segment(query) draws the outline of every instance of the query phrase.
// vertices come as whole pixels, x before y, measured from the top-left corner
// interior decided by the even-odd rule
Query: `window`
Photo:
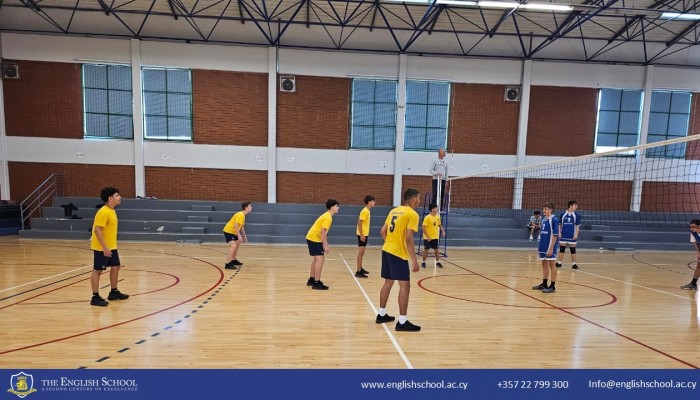
[[[192,141],[192,94],[191,71],[182,69],[148,68],[143,68],[143,88],[145,123],[145,139],[181,140]]]
[[[642,90],[634,90],[602,89],[599,94],[598,111],[595,151],[597,153],[609,151],[637,145],[639,141],[640,123],[641,118]]]
[[[397,81],[354,79],[352,85],[351,136],[351,149],[395,149],[396,125],[397,85]]]
[[[114,138],[133,139],[133,116],[131,68],[129,66],[84,64],[82,68],[84,112],[84,136],[92,138]]]
[[[406,126],[404,149],[409,150],[436,150],[446,147],[449,109],[450,89],[450,84],[443,82],[413,81],[407,81]]]
[[[688,133],[688,129],[691,100],[691,94],[687,92],[659,91],[653,91],[651,101],[648,135],[647,140],[648,144],[681,137],[686,137]],[[685,158],[685,143],[677,144],[648,149],[646,153],[646,157],[671,158]]]

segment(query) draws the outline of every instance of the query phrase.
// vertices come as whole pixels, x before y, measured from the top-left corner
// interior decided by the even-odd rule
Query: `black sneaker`
[[[230,269],[234,270],[238,268],[233,263],[233,261],[231,261],[225,264],[225,269]]]
[[[90,303],[92,306],[96,306],[105,307],[110,303],[104,299],[100,296],[93,296]]]
[[[395,330],[398,331],[411,331],[416,332],[421,330],[421,327],[413,324],[409,321],[407,320],[404,324],[398,323],[396,325]]]
[[[376,318],[375,322],[379,324],[381,323],[392,322],[395,320],[395,317],[387,315],[386,313],[384,316],[380,316],[379,313]]]
[[[580,269],[579,268],[577,264],[573,264],[572,267],[572,269],[576,270]]]
[[[534,290],[540,290],[540,291],[547,288],[548,287],[542,284],[538,284],[540,285],[534,286],[531,288]]]
[[[108,296],[108,300],[125,300],[129,298],[129,295],[121,293],[119,290],[111,290]]]
[[[422,268],[426,268],[426,263],[425,262],[421,262],[421,266]]]
[[[236,259],[235,259],[231,261],[233,266],[239,266],[243,265],[243,263]]]
[[[369,274],[369,272],[365,270],[364,270],[363,266],[360,271],[361,273],[365,274]]]
[[[555,264],[557,268],[562,268],[563,264],[560,262],[556,262]]]
[[[544,293],[555,293],[556,291],[554,287],[548,287],[544,289],[542,289],[543,294]]]
[[[697,290],[697,284],[690,283],[682,286],[681,285],[681,289],[688,290]]]
[[[436,262],[436,267],[441,268],[443,268],[443,266],[440,262]]]
[[[328,290],[329,288],[328,286],[324,285],[322,281],[316,281],[318,282],[314,282],[312,286],[312,289],[319,290]]]
[[[355,277],[360,278],[368,278],[368,277],[365,272],[364,274],[362,271],[358,271],[355,273]]]
[[[315,282],[315,278],[311,277],[307,280],[307,286],[312,286]]]

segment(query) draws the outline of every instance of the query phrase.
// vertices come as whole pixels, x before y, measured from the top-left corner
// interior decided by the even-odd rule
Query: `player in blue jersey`
[[[560,232],[561,230],[559,253],[556,264],[557,269],[562,267],[562,261],[565,255],[566,246],[568,243],[572,261],[572,269],[578,270],[579,268],[576,262],[576,247],[581,221],[580,214],[576,211],[578,207],[576,200],[572,200],[567,203],[567,210],[560,215],[559,220],[561,225]]]
[[[538,251],[539,258],[542,262],[543,276],[543,280],[541,284],[533,287],[534,290],[540,290],[544,293],[553,293],[556,291],[555,286],[557,275],[557,269],[554,262],[557,258],[557,249],[559,234],[559,220],[553,215],[554,207],[552,202],[544,204],[543,209],[544,217],[542,221]],[[547,283],[549,277],[549,286]]]
[[[693,244],[695,248],[697,255],[696,269],[695,270],[692,281],[688,284],[680,287],[682,289],[693,290],[697,290],[697,282],[700,277],[700,219],[694,219],[689,224],[691,233],[690,240]]]

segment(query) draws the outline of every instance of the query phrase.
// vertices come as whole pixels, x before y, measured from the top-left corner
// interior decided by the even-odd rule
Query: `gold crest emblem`
[[[9,392],[14,394],[21,398],[23,398],[32,393],[38,391],[33,388],[33,377],[31,374],[27,374],[23,372],[19,373],[11,376],[10,387]]]

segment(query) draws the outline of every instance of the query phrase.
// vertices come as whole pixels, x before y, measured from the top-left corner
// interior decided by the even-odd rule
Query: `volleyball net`
[[[575,200],[579,206],[579,211],[586,215],[586,223],[606,225],[665,226],[686,226],[691,219],[700,217],[700,135],[695,135],[606,152],[454,178],[449,179],[449,200],[450,212],[482,217],[525,219],[548,202],[554,203],[557,213],[565,209],[568,201]]]

